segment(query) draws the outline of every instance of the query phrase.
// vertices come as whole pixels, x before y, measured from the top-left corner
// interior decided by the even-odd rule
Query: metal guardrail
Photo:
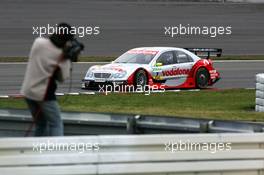
[[[22,175],[33,175],[38,174],[53,175],[57,174],[72,175],[78,175],[82,174],[91,175],[98,175],[102,174],[107,175],[144,175],[148,174],[155,175],[169,175],[167,174],[181,175],[185,174],[192,175],[198,174],[209,175],[235,175],[264,174],[264,133],[222,133],[220,134],[182,134],[134,135],[92,136],[49,137],[35,138],[31,137],[27,138],[0,138],[0,174],[9,175],[19,174]],[[190,147],[186,146],[179,150],[180,146],[175,143],[187,143],[187,142],[204,145],[212,145],[207,149],[196,149],[200,147],[194,146]],[[84,152],[78,153],[83,149],[85,144],[89,144],[93,145],[96,143],[99,149],[84,149]],[[79,143],[78,149],[68,149],[67,144],[72,146]],[[221,149],[228,144],[230,145],[230,149]],[[55,145],[67,145],[62,147],[54,146]],[[42,144],[42,152],[40,153],[40,146]],[[215,153],[210,151],[216,149]],[[168,143],[171,143],[168,148]]]
[[[252,123],[233,121],[227,121],[203,119],[199,119],[179,117],[150,116],[143,115],[115,114],[93,113],[76,113],[72,112],[66,113],[62,112],[62,116],[65,127],[65,135],[101,135],[105,134],[109,135],[116,134],[150,134],[173,133],[238,133],[245,133],[264,132],[264,123]],[[0,110],[0,137],[23,136],[32,121],[31,116],[27,110]]]

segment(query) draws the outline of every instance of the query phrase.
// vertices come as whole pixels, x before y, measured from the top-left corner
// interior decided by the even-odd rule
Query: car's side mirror
[[[159,62],[155,64],[155,67],[158,67],[163,66],[163,63]]]

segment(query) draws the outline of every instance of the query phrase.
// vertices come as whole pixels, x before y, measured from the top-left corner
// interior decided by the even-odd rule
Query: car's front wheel
[[[196,84],[197,88],[198,88],[202,89],[207,87],[209,82],[210,77],[209,73],[206,68],[202,68],[198,69],[198,70],[196,74]]]
[[[135,87],[140,87],[145,88],[146,84],[147,86],[148,81],[146,72],[144,70],[140,70],[135,73],[134,83]]]

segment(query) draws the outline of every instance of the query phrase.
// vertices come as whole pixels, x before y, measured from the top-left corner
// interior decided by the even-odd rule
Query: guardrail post
[[[209,130],[208,126],[208,122],[200,122],[200,133],[208,133],[208,128]]]
[[[208,134],[210,132],[214,125],[215,121],[214,120],[210,120],[209,122],[208,120]]]
[[[138,115],[132,117],[128,117],[127,121],[127,125],[126,129],[128,134],[136,134],[138,133],[137,126],[137,120],[141,117]]]
[[[209,133],[211,128],[213,127],[214,122],[212,119],[211,121],[205,122],[201,122],[200,125],[200,133]]]

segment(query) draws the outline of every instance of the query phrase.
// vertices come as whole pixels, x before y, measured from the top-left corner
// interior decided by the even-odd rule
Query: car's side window
[[[177,63],[182,63],[193,62],[193,59],[187,54],[181,51],[175,51],[175,54],[177,59]]]
[[[174,53],[171,51],[167,51],[169,52],[164,52],[164,53],[160,55],[156,62],[157,63],[162,63],[162,65],[166,65],[175,64],[175,62]]]

